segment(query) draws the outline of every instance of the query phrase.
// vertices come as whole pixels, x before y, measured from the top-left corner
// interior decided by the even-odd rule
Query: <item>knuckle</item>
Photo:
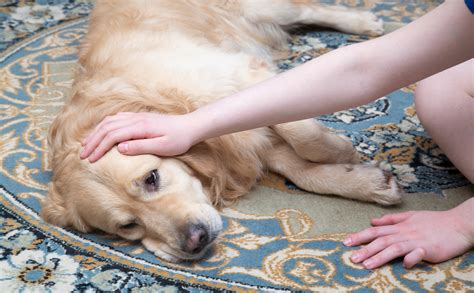
[[[418,247],[418,249],[420,256],[422,259],[425,258],[426,254],[426,252],[424,248],[422,247]]]
[[[380,238],[380,243],[381,241],[382,246],[386,247],[390,245],[391,243],[391,239],[388,237],[382,237],[384,238]]]
[[[377,256],[374,256],[369,259],[371,262],[371,267],[373,267],[374,268],[379,266],[385,262],[386,262],[382,256],[375,255]]]
[[[100,132],[105,133],[109,132],[111,130],[111,126],[110,123],[106,123],[100,127]]]
[[[117,142],[119,140],[120,134],[121,133],[115,132],[111,132],[110,135],[110,139],[111,137],[112,142]]]
[[[150,136],[149,136],[147,128],[144,126],[140,126],[142,127],[137,128],[134,130],[134,134],[140,138],[150,138]]]
[[[107,132],[104,138],[104,141],[109,142],[110,142],[114,141],[117,137],[117,133],[113,132]]]
[[[416,240],[420,239],[420,236],[418,232],[412,230],[407,233],[405,233],[405,234],[409,240]]]
[[[368,236],[373,237],[377,237],[378,235],[378,229],[375,227],[371,227],[367,229],[367,232]]]
[[[393,245],[392,244],[392,249],[395,254],[399,255],[404,253],[404,245],[401,243],[397,243]]]
[[[129,143],[128,146],[128,151],[130,152],[134,152],[140,149],[141,145],[141,142],[135,141],[137,142]]]

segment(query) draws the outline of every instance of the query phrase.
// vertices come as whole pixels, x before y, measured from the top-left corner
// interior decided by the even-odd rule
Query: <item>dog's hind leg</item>
[[[301,158],[314,162],[321,163],[358,163],[359,159],[358,155],[350,140],[342,136],[330,132],[328,128],[313,119],[308,119],[276,125],[271,127],[274,131],[288,143]]]
[[[376,202],[383,205],[390,205],[398,203],[402,200],[400,194],[395,178],[381,170],[376,165],[370,164],[366,165],[358,164],[321,164],[310,162],[301,158],[287,143],[282,141],[276,143],[274,148],[267,154],[265,162],[267,167],[272,171],[284,176],[301,188],[308,191],[323,194],[332,194],[363,201]]]
[[[244,16],[251,21],[258,23],[275,23],[284,26],[290,26],[300,24],[311,25],[309,24],[333,28],[347,33],[362,34],[376,36],[383,34],[383,24],[372,12],[346,8],[342,6],[332,6],[316,3],[318,1],[290,0],[281,0],[277,1],[271,0],[247,0],[241,2],[241,8]]]

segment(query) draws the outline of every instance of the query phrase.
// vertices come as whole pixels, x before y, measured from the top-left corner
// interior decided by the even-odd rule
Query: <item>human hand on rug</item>
[[[192,121],[185,116],[163,115],[145,112],[137,113],[122,112],[115,115],[106,117],[82,142],[84,147],[81,153],[81,159],[89,158],[89,162],[94,162],[100,158],[111,148],[118,143],[118,149],[122,154],[133,155],[145,153],[167,156],[177,155],[185,152],[195,143],[193,133],[189,131]]]
[[[379,267],[398,257],[404,257],[403,264],[405,268],[411,268],[423,260],[434,263],[439,263],[463,254],[474,246],[474,197],[460,205],[448,211],[412,211],[388,215],[371,220],[372,227],[348,236],[343,243],[348,246],[355,246],[370,243],[362,248],[353,252],[351,258],[354,263],[362,263],[365,268],[372,269]]]
[[[169,116],[146,113],[121,113],[107,118],[83,141],[84,149],[80,158],[96,161],[118,142],[118,150],[126,155],[149,153],[164,156],[175,155],[185,152],[195,143],[213,137],[244,130],[312,117],[367,103],[392,91],[454,66],[430,81],[421,83],[421,89],[436,84],[450,91],[451,95],[417,92],[417,113],[427,111],[432,114],[419,115],[423,125],[433,125],[433,119],[450,127],[441,134],[439,125],[431,127],[433,139],[441,146],[451,160],[473,182],[474,174],[468,159],[471,143],[465,140],[474,136],[457,124],[470,125],[464,112],[468,113],[473,99],[465,99],[467,89],[462,88],[463,83],[452,82],[453,78],[458,81],[470,76],[468,69],[472,67],[472,53],[474,49],[471,39],[472,15],[462,1],[447,1],[424,17],[388,35],[369,41],[338,49],[242,91],[182,116]],[[366,268],[376,268],[400,256],[404,256],[404,264],[408,269],[422,260],[440,262],[461,254],[472,247],[474,235],[471,222],[474,200],[472,199],[449,211],[437,212],[421,211],[390,215],[372,221],[373,227],[350,236],[349,246],[370,242],[366,247],[358,251],[352,258],[355,263],[363,262]],[[429,98],[427,102],[419,102],[423,96]],[[450,98],[452,94],[459,95],[459,99]],[[440,109],[432,109],[435,104],[441,105]],[[446,115],[451,108],[453,116]],[[456,149],[451,146],[466,147]]]

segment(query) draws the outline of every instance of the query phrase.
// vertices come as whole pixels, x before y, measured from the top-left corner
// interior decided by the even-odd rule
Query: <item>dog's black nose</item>
[[[186,241],[185,251],[189,253],[196,254],[200,252],[208,245],[210,241],[208,232],[204,225],[200,224],[194,224],[189,227],[189,229]]]

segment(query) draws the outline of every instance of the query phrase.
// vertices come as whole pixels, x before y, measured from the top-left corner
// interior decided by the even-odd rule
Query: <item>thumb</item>
[[[374,226],[390,225],[394,225],[401,222],[406,220],[408,218],[413,215],[413,212],[409,211],[407,212],[399,213],[386,215],[380,218],[372,219],[370,223]]]
[[[163,141],[159,136],[158,138],[146,139],[134,140],[123,142],[118,145],[118,149],[120,153],[127,155],[153,154],[167,156],[167,148],[163,145]]]

